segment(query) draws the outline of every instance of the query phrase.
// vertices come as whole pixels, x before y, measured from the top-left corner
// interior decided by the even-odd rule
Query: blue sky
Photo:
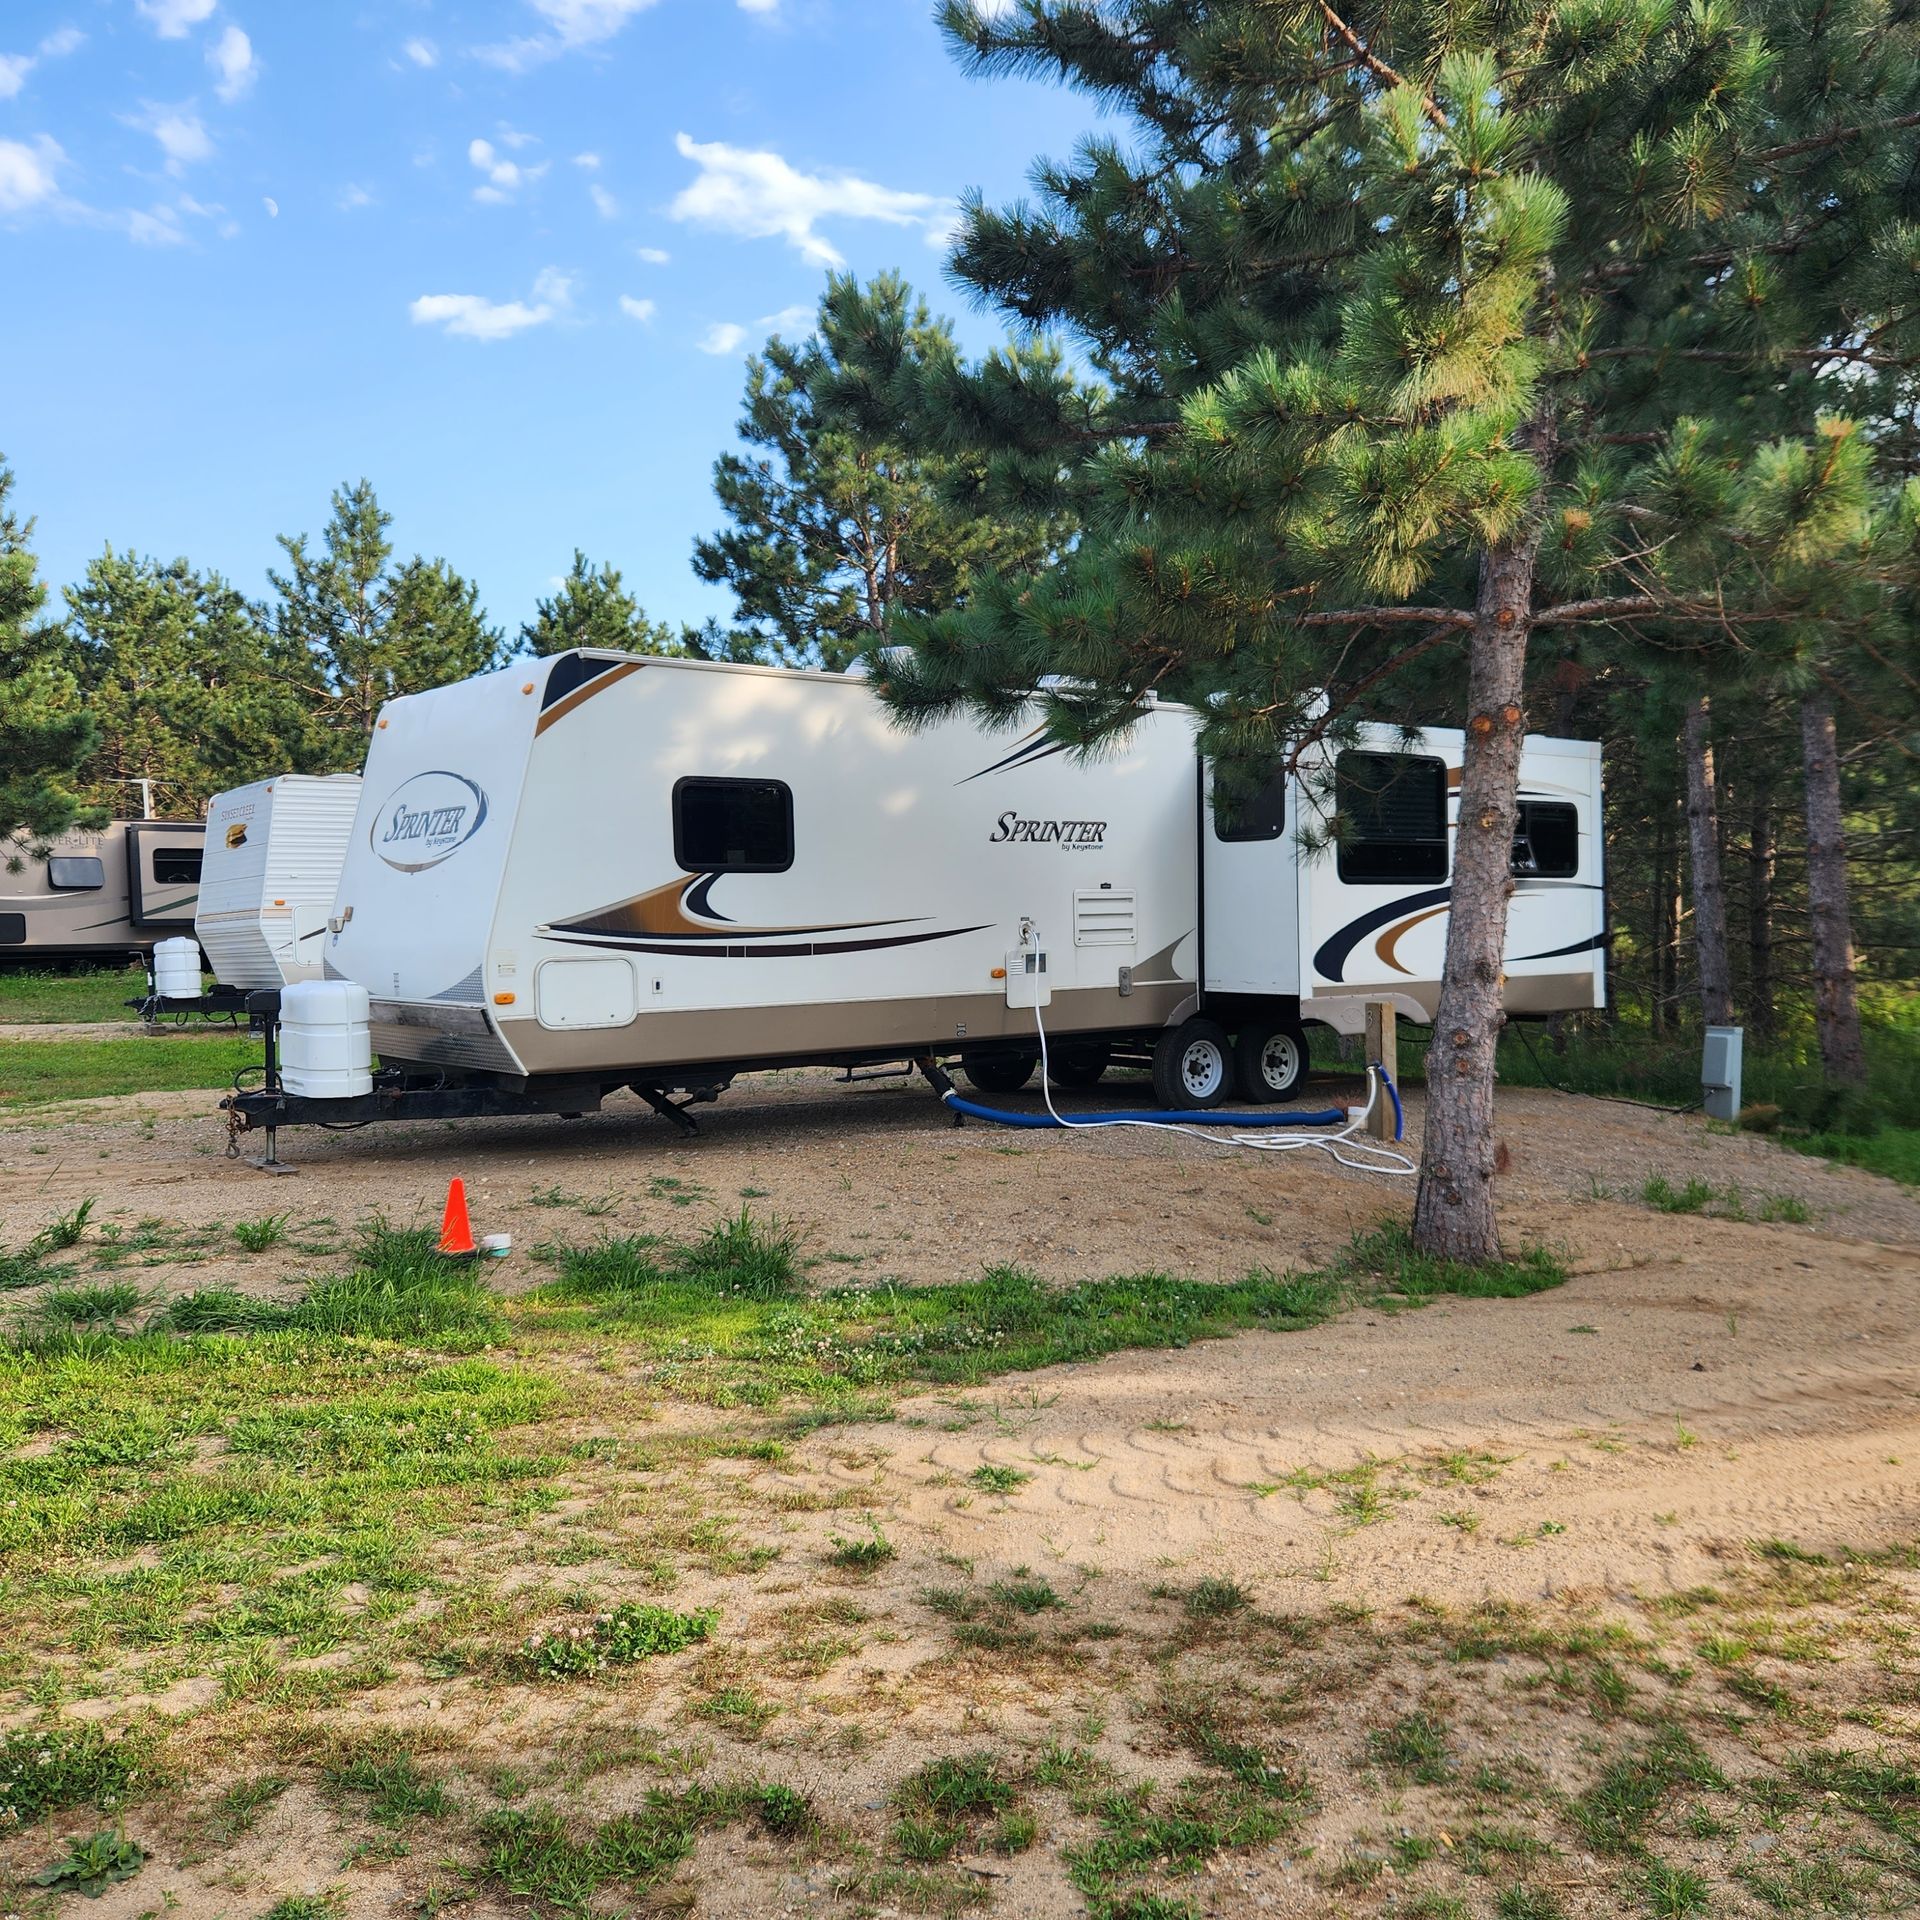
[[[743,357],[774,327],[804,325],[830,266],[903,270],[980,350],[1001,332],[944,283],[941,242],[961,190],[1015,198],[1036,155],[1068,152],[1090,123],[1085,104],[1054,89],[963,78],[931,24],[931,0],[32,0],[0,0],[0,437],[49,582],[72,581],[106,542],[218,569],[250,594],[264,593],[276,533],[320,530],[334,485],[366,474],[393,515],[399,549],[441,556],[478,581],[493,619],[515,629],[579,547],[617,565],[655,618],[725,616],[727,596],[692,577],[690,540],[718,524],[708,475],[738,416]]]

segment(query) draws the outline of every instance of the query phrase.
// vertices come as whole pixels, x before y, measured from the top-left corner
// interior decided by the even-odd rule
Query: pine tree
[[[505,658],[501,635],[487,625],[475,588],[441,560],[414,559],[392,568],[391,515],[381,508],[371,484],[363,480],[335,492],[319,552],[311,551],[306,535],[280,537],[289,570],[268,575],[280,598],[272,616],[277,639],[309,665],[313,763],[343,769],[359,767],[380,706],[388,699],[492,670]]]
[[[22,841],[41,842],[71,826],[82,810],[78,773],[97,737],[72,681],[61,665],[59,628],[42,620],[47,597],[31,547],[33,521],[21,521],[9,503],[15,476],[0,458],[0,850],[10,864],[22,857]]]
[[[253,605],[219,575],[201,575],[183,559],[165,563],[108,547],[67,592],[70,616],[65,657],[100,738],[83,768],[88,797],[111,809],[126,810],[130,788],[142,780],[151,783],[155,807],[165,817],[196,817],[214,791],[300,766],[306,751],[307,701],[301,698],[312,671],[302,656],[289,659]]]
[[[1418,8],[1257,0],[1029,0],[989,9],[953,1],[944,22],[963,58],[981,70],[1056,76],[1134,114],[1134,141],[1090,143],[1073,167],[1041,170],[1042,209],[968,210],[954,270],[1014,317],[1077,334],[1112,387],[1102,403],[1038,383],[1013,398],[976,379],[939,409],[1039,486],[1050,464],[1085,496],[1089,536],[1046,576],[985,581],[962,612],[917,624],[887,661],[883,692],[907,721],[961,704],[1006,721],[1038,704],[1060,739],[1087,746],[1133,722],[1150,693],[1185,700],[1230,786],[1297,754],[1417,664],[1464,653],[1466,743],[1442,991],[1431,1052],[1416,1236],[1423,1251],[1482,1262],[1497,1256],[1492,1100],[1515,793],[1533,636],[1585,629],[1593,651],[1645,624],[1793,651],[1810,676],[1855,627],[1891,621],[1914,565],[1920,494],[1889,492],[1858,423],[1915,355],[1917,238],[1910,152],[1920,113],[1912,19],[1883,0],[1818,10],[1734,0],[1687,10],[1624,0],[1493,7],[1448,0]]]
[[[571,570],[552,598],[539,601],[534,620],[521,627],[521,646],[538,657],[580,648],[608,649],[642,654],[681,655],[687,650],[666,624],[650,621],[636,599],[624,589],[621,574],[609,564],[594,569],[582,550],[575,549]]]
[[[689,643],[696,651],[839,669],[884,641],[897,615],[963,604],[980,571],[1032,566],[1059,547],[1069,525],[1058,509],[1035,516],[982,509],[980,469],[927,446],[921,436],[920,397],[926,382],[953,368],[957,357],[951,332],[897,276],[883,274],[864,289],[852,276],[833,277],[821,302],[817,334],[794,344],[775,336],[747,365],[746,406],[737,431],[752,452],[723,454],[714,467],[715,491],[732,524],[694,547],[695,572],[734,591],[738,625],[731,636],[712,625]]]

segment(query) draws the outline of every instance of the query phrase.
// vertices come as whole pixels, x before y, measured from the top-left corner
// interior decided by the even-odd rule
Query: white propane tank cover
[[[162,999],[197,999],[202,991],[200,948],[195,938],[172,937],[158,942],[154,950],[154,973],[155,991]]]
[[[295,981],[281,992],[280,1065],[282,1083],[288,1092],[313,1098],[350,1098],[371,1092],[370,996],[363,986],[347,980]]]

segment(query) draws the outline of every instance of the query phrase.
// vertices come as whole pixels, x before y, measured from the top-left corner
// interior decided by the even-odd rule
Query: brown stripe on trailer
[[[745,1062],[800,1065],[847,1052],[901,1058],[924,1050],[949,1055],[980,1043],[1033,1042],[1033,1013],[1008,1006],[1003,992],[742,1008],[672,1009],[642,1012],[622,1028],[562,1029],[543,1028],[535,1017],[492,1018],[531,1076],[575,1071],[639,1078],[655,1073]],[[1120,995],[1114,987],[1055,990],[1047,1016],[1049,1036],[1119,1032],[1160,1026],[1192,992],[1191,982],[1175,982]]]
[[[536,737],[591,698],[632,674],[642,670],[645,662],[629,661],[611,666],[556,702],[541,713],[536,723]]]

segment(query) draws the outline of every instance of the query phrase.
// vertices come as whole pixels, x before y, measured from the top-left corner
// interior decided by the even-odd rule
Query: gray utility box
[[[1710,1118],[1726,1121],[1736,1120],[1742,1106],[1742,1075],[1743,1029],[1737,1026],[1708,1026],[1705,1035],[1702,1076],[1704,1110]]]

